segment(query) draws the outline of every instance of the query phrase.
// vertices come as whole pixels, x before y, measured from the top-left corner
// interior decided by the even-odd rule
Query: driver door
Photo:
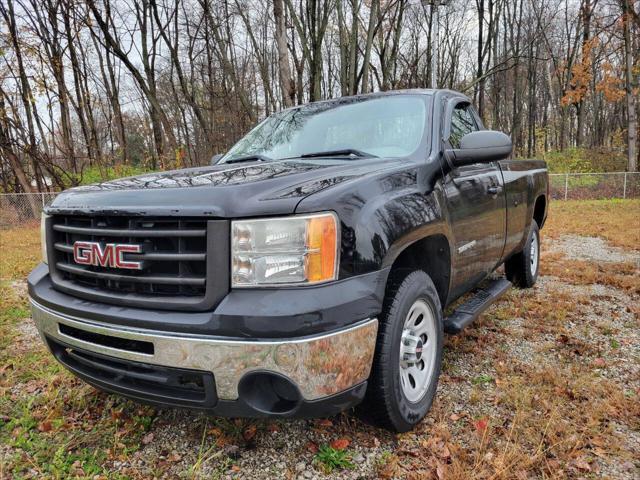
[[[444,188],[453,237],[454,249],[452,253],[453,277],[451,299],[456,298],[468,291],[495,269],[502,255],[506,232],[506,208],[504,186],[501,170],[496,162],[474,164],[455,168],[445,177]],[[465,134],[482,129],[482,125],[469,102],[458,102],[449,112],[446,131],[445,148],[459,148],[460,140]]]

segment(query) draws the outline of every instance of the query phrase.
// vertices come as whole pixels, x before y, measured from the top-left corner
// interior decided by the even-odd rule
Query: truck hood
[[[131,215],[240,217],[293,213],[298,203],[305,197],[347,181],[355,181],[386,168],[392,168],[396,162],[389,159],[375,158],[350,160],[328,159],[291,160],[242,164],[228,164],[148,174],[73,188],[61,193],[47,209],[48,214],[84,213],[88,214],[97,213],[113,215]]]

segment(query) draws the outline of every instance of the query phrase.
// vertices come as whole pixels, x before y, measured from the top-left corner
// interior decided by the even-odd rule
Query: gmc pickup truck
[[[409,90],[340,98],[291,108],[267,117],[223,156],[215,156],[211,166],[150,174],[74,188],[60,194],[42,216],[43,262],[28,276],[33,318],[43,339],[55,358],[73,373],[99,389],[155,404],[204,410],[215,415],[242,417],[329,416],[361,403],[369,418],[394,431],[408,431],[424,417],[433,401],[441,368],[444,332],[458,333],[510,286],[532,287],[538,275],[539,231],[545,223],[549,195],[545,162],[533,160],[508,160],[513,146],[507,134],[486,130],[467,96],[448,90]],[[490,275],[504,263],[504,275]],[[444,310],[466,294],[451,312]]]

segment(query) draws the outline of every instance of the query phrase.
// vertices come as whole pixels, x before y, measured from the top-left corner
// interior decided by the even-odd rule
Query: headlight
[[[48,264],[47,248],[46,233],[46,221],[50,216],[43,213],[41,215],[41,230],[40,235],[41,243],[42,261],[46,264]]]
[[[338,265],[338,221],[336,215],[331,213],[279,218],[232,221],[232,247],[231,251],[232,287],[264,286],[283,284],[314,284],[337,279]]]

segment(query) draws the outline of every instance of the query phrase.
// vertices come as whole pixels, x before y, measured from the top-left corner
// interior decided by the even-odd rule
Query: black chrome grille
[[[78,340],[121,350],[125,350],[133,352],[147,354],[151,355],[154,354],[154,344],[150,342],[106,335],[76,328],[67,324],[59,323],[59,329],[60,333],[67,336]]]
[[[212,234],[221,244],[226,242],[227,222],[202,219],[189,219],[125,216],[113,216],[55,215],[50,219],[48,245],[50,258],[49,263],[55,285],[68,292],[111,303],[126,303],[136,306],[157,302],[153,307],[169,309],[180,306],[205,308],[229,288],[221,259],[210,259],[208,251],[214,239],[208,238],[213,223],[216,228]],[[141,245],[142,253],[124,253],[124,260],[141,262],[141,269],[114,268],[107,266],[84,265],[74,262],[73,247],[77,241],[98,243],[103,246],[111,243]],[[207,275],[216,271],[217,285],[210,285]],[[221,245],[215,254],[225,255],[226,247]]]
[[[180,369],[124,360],[99,354],[69,346],[47,336],[47,342],[57,360],[74,373],[95,386],[111,392],[115,392],[138,400],[180,407],[199,408],[210,408],[216,405],[217,397],[214,379],[212,373],[195,370]]]

